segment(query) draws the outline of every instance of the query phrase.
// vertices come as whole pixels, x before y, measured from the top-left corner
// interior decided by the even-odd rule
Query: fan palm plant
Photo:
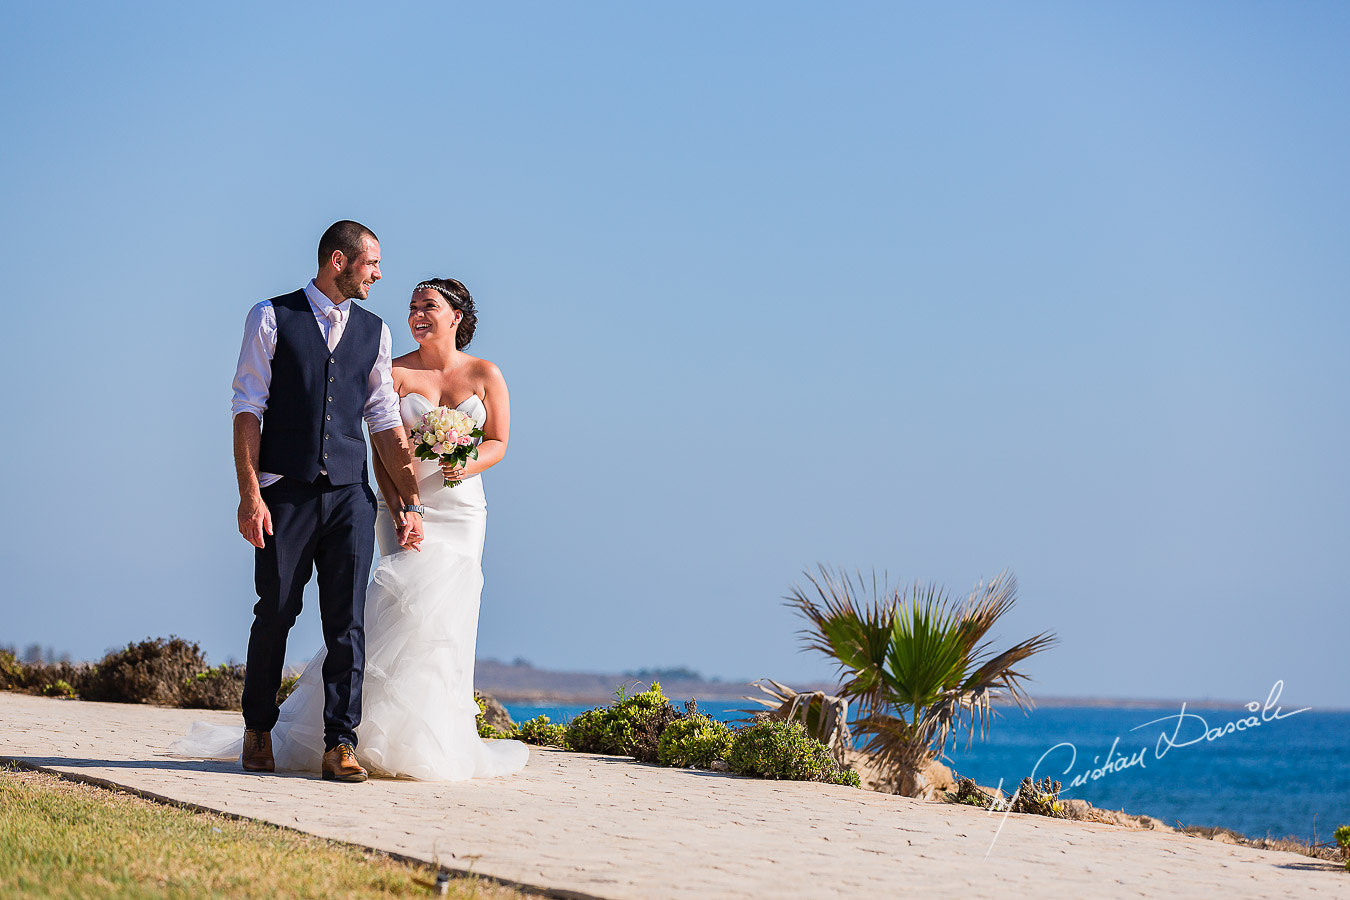
[[[803,633],[806,645],[831,657],[838,666],[841,682],[840,696],[855,702],[858,716],[852,728],[879,767],[894,774],[917,769],[929,760],[942,756],[952,733],[968,728],[968,742],[989,732],[992,700],[1004,691],[1024,710],[1032,703],[1021,687],[1026,675],[1016,667],[1057,640],[1048,631],[995,653],[987,636],[993,625],[1016,603],[1016,578],[1006,571],[987,585],[978,586],[965,601],[956,602],[935,585],[904,590],[878,583],[874,572],[869,587],[859,572],[852,576],[820,566],[818,576],[806,571],[810,589],[795,585],[786,600],[808,620]]]

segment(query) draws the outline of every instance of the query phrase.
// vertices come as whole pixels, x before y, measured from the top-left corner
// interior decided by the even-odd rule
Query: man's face
[[[362,239],[362,250],[355,259],[347,259],[344,266],[335,277],[335,285],[345,299],[366,299],[371,286],[382,277],[380,269],[380,248],[378,242],[365,235]]]

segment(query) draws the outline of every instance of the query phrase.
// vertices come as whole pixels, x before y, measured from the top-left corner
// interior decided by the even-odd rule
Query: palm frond
[[[891,615],[877,596],[874,571],[872,600],[864,600],[864,583],[860,572],[855,578],[842,571],[837,575],[821,564],[817,576],[808,571],[803,574],[814,590],[813,596],[799,585],[794,585],[785,600],[807,619],[808,627],[801,630],[806,647],[824,654],[835,661],[841,683],[840,696],[857,700],[864,714],[870,713],[883,702],[883,679],[885,655],[889,640]]]

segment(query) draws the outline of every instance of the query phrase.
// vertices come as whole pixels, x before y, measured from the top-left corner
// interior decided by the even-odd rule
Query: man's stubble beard
[[[335,285],[341,295],[344,299],[364,299],[361,280],[349,267],[338,273],[335,279]]]

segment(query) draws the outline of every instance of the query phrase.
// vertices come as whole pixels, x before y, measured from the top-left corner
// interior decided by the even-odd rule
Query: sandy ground
[[[533,748],[529,765],[517,776],[457,783],[376,780],[355,786],[324,782],[316,774],[253,776],[233,764],[175,759],[165,749],[192,721],[239,722],[238,714],[68,701],[0,693],[0,757],[203,808],[248,817],[538,888],[559,896],[616,898],[869,897],[873,896],[1078,898],[1141,897],[1350,897],[1350,875],[1328,862],[1180,836],[1021,815],[1002,816],[967,807],[919,801],[834,786],[771,781],[642,765],[626,759]]]

